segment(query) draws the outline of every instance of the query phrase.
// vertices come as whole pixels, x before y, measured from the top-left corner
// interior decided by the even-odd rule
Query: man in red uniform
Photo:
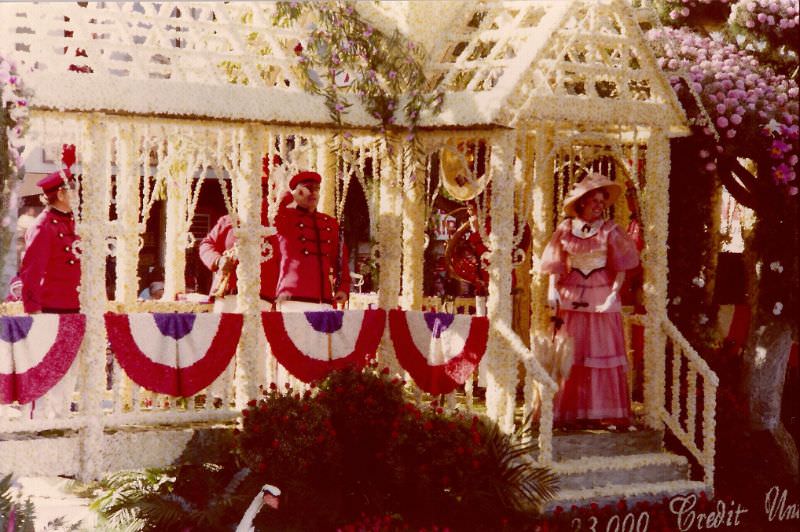
[[[339,225],[334,217],[317,212],[321,176],[315,172],[305,171],[297,174],[289,182],[293,202],[280,212],[276,218],[280,251],[280,269],[276,294],[282,310],[305,310],[315,308],[331,308],[334,303],[343,304],[348,298],[350,283],[347,249],[340,240]]]
[[[74,252],[73,245],[78,239],[75,230],[75,222],[72,210],[72,176],[68,169],[49,174],[36,183],[42,189],[47,206],[37,218],[26,234],[26,248],[19,274],[22,284],[22,296],[23,306],[26,313],[70,313],[79,311],[79,288],[81,275],[80,261]]]
[[[218,294],[215,303],[215,312],[235,311],[235,295],[237,291],[236,269],[238,262],[233,254],[233,248],[236,242],[233,230],[232,220],[228,214],[220,218],[210,232],[201,242],[199,248],[199,255],[202,262],[215,274],[213,279],[210,294]],[[268,260],[260,263],[260,298],[271,305],[275,298],[275,289],[278,277],[278,270],[279,266],[277,237],[273,235],[267,239],[272,249],[272,257]],[[265,162],[262,180],[263,194],[261,213],[261,224],[269,227],[267,201],[267,190],[269,175],[268,166]]]

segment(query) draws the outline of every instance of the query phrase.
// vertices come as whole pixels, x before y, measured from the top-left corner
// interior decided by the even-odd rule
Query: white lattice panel
[[[302,41],[310,20],[289,29],[273,25],[274,2],[153,3],[149,2],[45,3],[0,3],[0,48],[36,71],[25,79],[37,91],[32,106],[63,110],[98,111],[326,125],[330,120],[322,98],[302,91],[297,76],[295,46]],[[357,3],[358,10],[382,32],[400,31],[427,48],[429,88],[445,92],[443,111],[437,116],[422,119],[425,126],[513,124],[519,120],[551,118],[552,113],[576,122],[583,118],[572,110],[597,106],[602,121],[618,123],[621,114],[654,116],[671,125],[684,122],[673,95],[655,64],[628,4],[621,0],[591,1],[577,0],[481,2],[468,1]],[[353,105],[344,118],[352,126],[376,126],[360,105]],[[575,108],[546,99],[573,97],[579,102]],[[665,108],[661,113],[649,113],[651,107]]]
[[[298,84],[291,67],[294,61],[293,47],[300,41],[296,31],[272,26],[274,3],[161,3],[141,2],[33,3],[25,2],[2,5],[3,48],[13,48],[15,55],[40,71],[55,73],[73,72],[108,77],[127,77],[140,80],[163,79],[209,84],[235,84],[292,87]]]

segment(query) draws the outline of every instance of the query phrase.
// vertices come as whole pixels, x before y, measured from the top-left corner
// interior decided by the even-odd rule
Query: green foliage
[[[296,48],[299,70],[307,91],[324,95],[331,118],[340,125],[342,113],[350,106],[346,95],[355,95],[360,99],[369,114],[379,120],[384,131],[398,121],[398,114],[402,105],[403,116],[412,137],[422,109],[437,111],[442,102],[441,94],[426,90],[427,80],[424,72],[425,54],[420,46],[407,39],[396,30],[389,36],[372,27],[360,17],[352,1],[321,1],[317,2],[278,2],[275,19],[276,24],[289,26],[310,13],[315,21],[305,43]]]
[[[372,366],[362,372],[347,370],[333,373],[319,385],[317,393],[280,395],[274,389],[248,407],[240,448],[252,463],[254,447],[261,445],[254,454],[265,459],[263,480],[284,490],[279,511],[262,511],[255,523],[265,529],[297,530],[334,529],[343,523],[357,522],[362,515],[402,516],[403,522],[422,527],[436,522],[458,529],[495,529],[503,519],[521,522],[531,517],[539,504],[553,495],[555,479],[548,471],[533,467],[522,458],[531,452],[531,446],[521,443],[523,434],[506,435],[491,421],[446,413],[440,408],[420,408],[404,396],[403,383]],[[326,461],[338,457],[339,468],[315,463],[321,455]],[[299,435],[309,433],[309,425],[322,433],[318,440]],[[306,421],[302,422],[294,416],[305,407]],[[277,444],[271,438],[280,433]],[[274,461],[292,464],[289,468]],[[328,417],[316,418],[326,411]],[[276,428],[263,428],[272,423]]]
[[[718,201],[720,183],[713,172],[697,172],[695,156],[697,140],[693,139],[674,139],[671,143],[671,171],[670,182],[672,189],[679,192],[670,195],[670,229],[668,237],[668,258],[670,269],[668,292],[668,309],[670,317],[695,348],[702,354],[709,353],[719,342],[716,324],[719,309],[713,300],[716,277],[717,256],[720,244],[719,232],[710,230],[720,215]]]
[[[110,527],[126,531],[143,530],[172,531],[192,530],[209,532],[230,529],[238,522],[252,498],[258,490],[254,477],[248,468],[240,468],[233,450],[233,434],[229,431],[198,431],[188,444],[186,450],[174,466],[168,468],[121,472],[110,475],[101,482],[99,494],[90,507],[105,518]]]
[[[23,499],[16,493],[12,492],[13,478],[10,474],[0,478],[0,530],[17,530],[21,532],[34,532],[35,510],[30,498]],[[9,526],[9,522],[13,522],[15,527]]]
[[[13,474],[8,474],[0,479],[0,531],[19,532],[35,532],[35,508],[30,497],[24,498],[12,490],[13,484]],[[68,524],[62,516],[48,522],[39,532],[69,532],[80,530],[80,522]]]
[[[198,433],[176,465],[167,469],[117,473],[104,480],[102,492],[92,504],[113,526],[130,530],[231,530],[264,483],[281,488],[279,509],[263,508],[254,522],[258,530],[334,530],[346,523],[365,523],[377,515],[383,528],[428,526],[435,523],[456,529],[499,529],[502,524],[530,522],[540,504],[552,496],[556,480],[547,470],[535,468],[525,458],[532,450],[522,432],[507,436],[490,420],[447,413],[437,406],[421,408],[406,398],[402,382],[373,365],[362,371],[347,370],[336,372],[304,394],[272,387],[244,409],[242,431]]]

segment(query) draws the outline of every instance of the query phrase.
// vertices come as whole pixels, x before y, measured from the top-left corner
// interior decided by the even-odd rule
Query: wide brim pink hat
[[[598,173],[590,173],[581,181],[574,186],[567,195],[564,201],[563,211],[566,216],[577,217],[578,215],[575,209],[575,205],[581,197],[590,192],[601,189],[605,189],[609,196],[606,202],[606,207],[611,206],[617,199],[622,191],[622,186],[619,184]]]

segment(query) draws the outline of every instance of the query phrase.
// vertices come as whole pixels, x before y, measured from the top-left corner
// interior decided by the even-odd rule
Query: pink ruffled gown
[[[624,422],[630,419],[630,400],[627,382],[627,364],[619,299],[607,312],[596,312],[595,307],[603,303],[611,291],[617,273],[637,267],[639,260],[633,241],[613,222],[607,221],[590,231],[585,238],[576,236],[572,230],[573,219],[565,219],[556,229],[542,257],[542,272],[559,275],[558,289],[561,301],[561,315],[565,322],[559,334],[566,334],[574,338],[574,362],[569,376],[555,397],[554,404],[554,420],[558,425],[578,420],[605,420],[611,422]],[[575,224],[584,224],[577,219]]]

